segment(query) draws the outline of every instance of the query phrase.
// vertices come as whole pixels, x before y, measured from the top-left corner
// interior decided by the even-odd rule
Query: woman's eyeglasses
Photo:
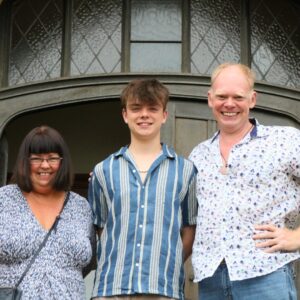
[[[63,158],[61,157],[51,157],[47,158],[35,157],[30,157],[29,160],[32,165],[41,165],[45,160],[49,165],[53,166],[58,165]]]

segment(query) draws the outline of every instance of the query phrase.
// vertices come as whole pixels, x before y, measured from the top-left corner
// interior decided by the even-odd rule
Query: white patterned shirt
[[[196,282],[213,275],[223,259],[226,259],[230,280],[241,280],[267,274],[272,272],[284,265],[299,258],[299,252],[286,252],[266,253],[261,249],[255,247],[255,242],[252,237],[255,232],[254,225],[271,223],[279,227],[295,228],[300,204],[300,131],[292,127],[266,126],[261,125],[255,120],[249,120],[255,124],[252,131],[245,136],[241,142],[237,144],[231,149],[228,162],[229,166],[226,176],[220,173],[222,162],[219,145],[219,131],[210,139],[201,143],[193,149],[190,158],[198,169],[197,183],[198,211],[196,235],[193,250],[192,261]]]

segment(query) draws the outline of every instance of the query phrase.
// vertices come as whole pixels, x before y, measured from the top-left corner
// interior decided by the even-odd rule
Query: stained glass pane
[[[14,85],[22,83],[53,78],[60,76],[61,52],[62,28],[62,0],[56,0],[40,1],[38,0],[24,0],[20,1],[15,1],[13,5],[12,24],[12,37],[10,53],[9,74],[9,85]]]
[[[226,61],[239,62],[240,58],[240,1],[236,0],[223,1],[221,0],[191,0],[191,73],[210,74],[217,65]]]
[[[131,3],[132,7],[131,16],[131,40],[138,41],[181,41],[181,0],[154,0],[150,1],[146,0],[133,0]]]
[[[177,43],[131,43],[131,66],[130,68],[132,72],[180,72],[181,68],[181,43],[175,44]]]
[[[251,3],[251,38],[252,66],[257,75],[257,79],[284,86],[295,88],[300,88],[300,22],[300,5],[295,1],[288,0],[279,2],[267,0],[253,0]]]
[[[108,1],[102,0],[75,0],[74,4],[72,38],[71,75],[99,73],[121,72],[121,42],[122,0],[112,0]]]

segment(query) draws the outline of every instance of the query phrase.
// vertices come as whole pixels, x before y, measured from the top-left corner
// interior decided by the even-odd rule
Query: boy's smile
[[[165,123],[167,118],[167,112],[163,110],[163,106],[159,103],[151,104],[144,104],[138,101],[133,100],[129,100],[126,107],[122,112],[124,120],[128,125],[132,135],[137,138],[141,138],[145,139],[156,137],[160,135],[160,131],[161,125]]]

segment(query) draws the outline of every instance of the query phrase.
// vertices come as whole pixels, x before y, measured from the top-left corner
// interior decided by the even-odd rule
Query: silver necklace
[[[228,162],[223,155],[220,149],[220,153],[222,160],[222,165],[219,170],[219,171],[222,175],[226,175],[228,172]],[[247,134],[251,131],[254,126],[252,123],[251,126],[249,129],[242,138],[241,140],[244,139]]]

